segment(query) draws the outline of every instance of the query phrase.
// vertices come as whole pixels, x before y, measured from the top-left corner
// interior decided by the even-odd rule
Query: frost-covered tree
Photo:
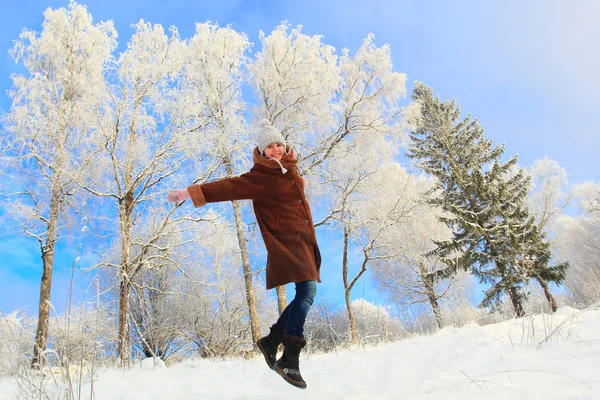
[[[544,156],[544,159],[536,160],[529,171],[531,178],[531,187],[529,191],[528,201],[528,205],[535,218],[540,230],[547,231],[548,226],[561,211],[571,203],[571,195],[568,186],[567,173],[556,161]]]
[[[492,142],[483,136],[483,129],[476,120],[471,121],[469,116],[460,121],[460,108],[452,101],[440,101],[431,88],[417,81],[411,97],[420,108],[420,112],[412,117],[411,142],[408,156],[416,160],[418,167],[439,180],[434,189],[439,195],[431,198],[430,203],[440,207],[448,215],[441,218],[453,231],[453,239],[438,242],[438,251],[443,261],[454,269],[470,269],[480,282],[490,285],[482,302],[482,306],[489,306],[499,302],[503,293],[508,294],[517,316],[522,316],[523,284],[532,277],[544,282],[551,281],[561,283],[566,265],[549,266],[550,248],[525,204],[529,183],[522,170],[515,167],[517,160],[516,156],[503,163],[500,159],[504,152],[503,146],[492,147]]]
[[[187,50],[174,27],[168,36],[160,25],[152,25],[143,21],[139,21],[125,51],[113,60],[103,75],[105,99],[98,108],[94,119],[98,126],[95,137],[94,167],[77,183],[95,197],[93,214],[98,216],[98,210],[119,224],[107,227],[107,234],[117,239],[103,264],[119,274],[119,324],[118,355],[122,366],[130,362],[129,327],[129,304],[132,282],[136,275],[148,265],[148,258],[155,256],[151,253],[172,230],[171,225],[182,223],[186,218],[172,218],[180,204],[168,209],[164,197],[164,181],[168,178],[182,180],[181,176],[190,173],[202,142],[195,133],[207,124],[208,117],[203,111],[205,107],[195,87],[186,81],[183,67],[190,62],[189,57],[194,55]]]
[[[331,118],[323,120],[325,124],[312,126],[313,139],[303,151],[305,155],[299,163],[302,174],[315,177],[319,185],[309,186],[315,197],[334,195],[325,217],[316,226],[322,225],[333,217],[343,234],[342,278],[344,283],[346,304],[352,341],[356,342],[358,338],[350,297],[352,289],[366,271],[368,263],[376,258],[377,242],[389,224],[393,224],[402,215],[401,200],[381,208],[382,214],[376,217],[361,214],[360,200],[362,196],[373,198],[367,195],[369,185],[374,185],[368,179],[380,166],[391,160],[397,147],[395,141],[400,133],[401,111],[400,101],[405,96],[405,75],[394,71],[389,46],[375,47],[373,35],[369,35],[354,55],[344,48],[339,61],[339,83],[329,107]],[[362,254],[361,268],[351,279],[349,254],[351,241],[359,247]]]
[[[305,336],[310,339],[308,343],[309,351],[330,352],[339,347],[347,346],[352,343],[352,337],[350,331],[347,310],[340,306],[336,306],[334,299],[320,299],[314,305],[305,327]],[[406,333],[400,321],[392,317],[389,312],[390,307],[382,305],[376,305],[363,299],[357,299],[351,302],[356,321],[356,333],[357,339],[355,343],[366,344],[397,340],[403,337]]]
[[[389,307],[374,304],[364,299],[357,299],[352,302],[352,307],[355,311],[356,317],[356,321],[359,342],[363,344],[370,343],[375,343],[396,340],[404,336],[405,332],[399,320],[393,318],[389,312]]]
[[[394,148],[385,138],[372,135],[367,131],[359,135],[353,143],[343,142],[333,151],[331,159],[322,165],[327,173],[323,177],[331,189],[330,196],[332,213],[325,219],[334,221],[334,227],[342,231],[342,277],[352,343],[358,342],[358,333],[351,300],[351,292],[358,281],[366,272],[369,264],[376,260],[394,257],[395,251],[385,253],[380,250],[381,244],[392,227],[401,222],[414,205],[411,196],[405,189],[404,175],[400,176],[391,168],[386,168],[385,162],[391,162],[394,154]],[[357,259],[360,266],[356,272],[351,272]],[[354,256],[356,250],[360,255]]]
[[[535,218],[536,223],[544,238],[550,233],[550,226],[562,210],[571,203],[571,195],[568,183],[566,171],[554,160],[545,157],[540,160],[536,160],[529,171],[531,179],[531,186],[528,197],[528,206]],[[547,282],[561,280],[565,277],[563,267],[567,268],[565,263],[557,263],[550,269],[554,276],[545,276],[546,267],[534,268],[534,276],[539,283],[552,310],[556,312],[557,306],[556,301],[548,286]],[[538,245],[544,247],[553,245],[553,241],[549,239],[547,244],[542,240]],[[546,250],[542,248],[540,252],[549,256],[550,247]],[[554,262],[556,260],[548,260],[548,262]]]
[[[584,307],[600,299],[600,237],[600,184],[592,182],[576,185],[573,191],[574,200],[581,214],[575,217],[563,215],[558,218],[555,225],[556,239],[556,244],[558,251],[558,257],[562,260],[568,260],[570,267],[565,278],[565,286],[571,293],[576,303]]]
[[[49,342],[55,350],[56,364],[68,369],[75,365],[86,365],[92,374],[94,366],[98,367],[110,357],[106,357],[107,354],[114,354],[114,346],[117,336],[117,326],[111,318],[110,312],[97,294],[96,298],[89,302],[83,302],[77,305],[70,305],[64,314],[53,317],[50,323],[52,333]]]
[[[71,2],[67,8],[45,10],[42,32],[23,31],[10,53],[17,62],[22,62],[26,72],[22,75],[13,75],[13,87],[9,92],[12,102],[6,123],[6,132],[9,136],[10,150],[4,152],[3,165],[13,167],[9,174],[14,181],[12,197],[7,206],[10,215],[14,217],[27,235],[38,240],[41,251],[43,273],[41,280],[38,325],[32,365],[39,366],[43,361],[40,355],[45,351],[48,338],[50,300],[56,243],[67,234],[63,218],[68,210],[78,210],[76,177],[80,176],[92,162],[89,138],[96,129],[94,113],[104,93],[102,73],[116,44],[116,33],[111,22],[95,24],[84,6]]]
[[[324,298],[319,296],[318,300],[313,304],[305,325],[305,336],[307,339],[307,347],[311,350],[326,352],[332,351],[337,347],[349,342],[348,315],[346,310],[336,305],[334,298]]]
[[[179,339],[179,321],[180,315],[179,310],[183,301],[179,295],[178,281],[186,277],[178,273],[178,269],[171,265],[164,265],[160,263],[143,269],[134,279],[129,313],[131,317],[132,329],[132,342],[133,348],[146,357],[158,357],[165,361],[171,356],[179,351],[185,344]]]
[[[300,163],[301,172],[307,175],[318,174],[318,168],[332,156],[332,152],[343,142],[347,142],[350,146],[360,138],[365,136],[377,140],[384,137],[390,140],[397,139],[401,132],[403,107],[399,104],[406,96],[405,74],[394,71],[389,44],[379,47],[374,44],[374,36],[370,33],[353,56],[348,49],[344,49],[338,63],[339,83],[335,91],[335,96],[327,112],[332,116],[323,120],[324,124],[311,126],[308,131],[317,137],[313,140],[304,141],[309,147],[302,150],[303,157]],[[327,121],[331,125],[324,125]]]
[[[249,66],[250,79],[259,101],[254,110],[255,115],[269,120],[272,124],[280,129],[285,139],[290,140],[296,151],[303,154],[313,141],[315,133],[311,133],[314,124],[324,125],[331,122],[330,103],[339,85],[340,79],[335,48],[322,42],[322,36],[310,36],[303,34],[301,26],[290,30],[290,25],[284,22],[277,27],[267,36],[261,31],[259,35],[261,49],[256,55]]]
[[[0,312],[0,376],[7,376],[16,373],[20,368],[25,367],[28,362],[28,355],[31,354],[31,350],[34,340],[36,325],[35,320],[27,315],[16,311],[8,315]]]
[[[409,175],[397,164],[392,164],[388,175],[395,177],[397,190],[402,190],[412,197],[413,207],[401,223],[388,230],[381,240],[383,247],[380,251],[394,256],[378,262],[373,266],[371,274],[377,286],[393,303],[410,305],[415,304],[425,303],[430,305],[439,328],[443,327],[444,321],[440,301],[448,296],[452,292],[454,284],[454,277],[450,276],[445,279],[441,278],[448,267],[434,251],[436,246],[434,241],[448,240],[451,236],[451,231],[445,224],[439,221],[439,212],[423,201],[422,196],[432,184],[423,177],[413,177]]]
[[[207,163],[200,164],[202,169],[194,183],[201,183],[208,178],[207,171],[217,176],[232,177],[247,169],[251,160],[251,149],[248,145],[252,140],[249,129],[245,121],[246,104],[242,99],[243,74],[248,63],[247,54],[250,44],[245,34],[237,32],[229,27],[222,28],[210,23],[196,24],[196,34],[189,40],[188,51],[194,55],[184,69],[187,81],[195,87],[208,120],[202,131],[198,133],[206,146],[198,150],[206,157]],[[254,343],[260,338],[259,322],[253,280],[253,276],[242,214],[242,201],[232,201],[233,217],[235,223],[246,291],[246,299],[250,316],[249,321]]]

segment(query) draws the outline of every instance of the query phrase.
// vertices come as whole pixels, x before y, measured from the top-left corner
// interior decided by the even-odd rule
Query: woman
[[[321,259],[310,209],[304,194],[305,180],[299,176],[296,168],[297,160],[291,147],[287,145],[280,131],[263,119],[260,124],[257,140],[258,144],[253,153],[254,165],[249,172],[237,177],[223,179],[174,191],[168,194],[168,201],[181,201],[191,198],[195,208],[214,202],[248,199],[252,200],[255,215],[267,250],[266,285],[269,289],[292,282],[296,284],[296,295],[270,330],[269,335],[258,340],[256,344],[263,354],[268,365],[292,385],[302,388],[307,386],[299,371],[299,354],[306,344],[304,337],[304,322],[316,294],[316,282],[320,282],[320,269]],[[282,357],[276,360],[278,346],[283,343],[284,349]]]

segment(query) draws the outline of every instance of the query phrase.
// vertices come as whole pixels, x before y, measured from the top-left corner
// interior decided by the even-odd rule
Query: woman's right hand
[[[190,198],[190,195],[187,189],[182,189],[180,190],[176,190],[169,192],[167,196],[167,200],[170,202],[178,202],[183,201]]]

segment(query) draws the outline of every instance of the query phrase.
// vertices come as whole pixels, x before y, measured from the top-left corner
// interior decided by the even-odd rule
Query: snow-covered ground
[[[289,385],[267,368],[262,358],[223,361],[213,360],[190,360],[168,368],[135,368],[127,371],[113,370],[99,371],[94,380],[95,400],[207,399],[481,399],[600,399],[600,305],[579,311],[565,306],[552,316],[543,314],[481,327],[473,323],[461,328],[446,328],[432,335],[409,338],[395,343],[328,354],[307,355],[301,361],[301,370],[308,384],[307,390],[299,390]],[[3,379],[0,383],[0,399],[14,399],[18,390],[15,380]],[[83,391],[82,399],[89,399],[89,388]]]

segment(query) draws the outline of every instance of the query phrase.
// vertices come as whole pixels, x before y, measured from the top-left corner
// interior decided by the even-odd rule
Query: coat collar
[[[253,160],[255,166],[261,166],[267,169],[277,170],[281,171],[281,167],[279,163],[275,160],[267,159],[260,155],[258,151],[258,147],[255,147],[253,154]],[[286,154],[281,158],[281,163],[286,169],[290,170],[295,168],[298,162],[294,155],[294,151],[288,144],[286,147]]]

